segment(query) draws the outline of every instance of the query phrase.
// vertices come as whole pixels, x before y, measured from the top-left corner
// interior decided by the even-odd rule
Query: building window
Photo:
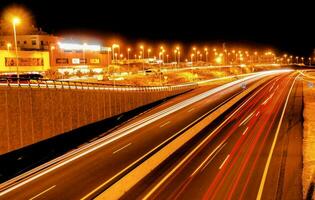
[[[36,40],[32,40],[32,45],[36,45]]]
[[[20,41],[17,41],[17,44],[20,45]]]
[[[27,41],[24,41],[24,44],[27,44]]]
[[[40,45],[44,45],[44,42],[43,41],[39,42],[42,44]]]

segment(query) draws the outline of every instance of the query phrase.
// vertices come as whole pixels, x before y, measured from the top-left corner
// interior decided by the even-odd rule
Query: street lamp
[[[117,44],[113,44],[112,47],[112,54],[114,61],[115,59],[115,48],[119,48],[119,45]],[[115,62],[115,64],[116,64],[116,63]]]
[[[150,55],[151,49],[148,49],[148,58],[150,58]]]
[[[84,43],[83,46],[83,60],[84,64],[88,63],[85,61],[85,52],[87,47],[87,43]]]
[[[144,54],[144,47],[145,46],[141,45],[140,48],[142,51],[141,50],[142,61],[143,69],[143,73],[145,73],[144,66],[144,61],[145,57]]]
[[[208,48],[206,48],[204,49],[206,58],[206,64],[208,61]]]
[[[196,47],[193,47],[194,55],[196,55]],[[197,60],[196,61],[197,63]],[[192,62],[193,62],[193,61],[192,60]]]
[[[114,56],[115,54],[115,64],[117,64],[117,55],[119,54],[115,53]]]
[[[19,73],[18,58],[18,53],[17,44],[16,29],[16,24],[17,26],[20,22],[20,18],[16,17],[14,17],[12,21],[13,28],[14,32],[14,38],[15,46],[16,60],[17,76],[18,82],[19,80]]]
[[[53,57],[54,59],[53,54],[54,49],[55,51],[55,46],[51,46],[50,48],[51,52],[50,51],[51,55],[51,59],[50,64],[53,65]]]
[[[12,44],[11,43],[7,43],[7,49],[9,52],[12,46]]]
[[[182,52],[178,51],[178,67],[180,64],[180,57],[181,53]]]
[[[130,69],[129,66],[130,68],[129,56],[131,49],[129,47],[127,50],[127,55],[128,69],[128,74]]]

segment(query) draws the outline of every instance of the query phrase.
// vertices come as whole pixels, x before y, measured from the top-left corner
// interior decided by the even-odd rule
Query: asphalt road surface
[[[301,112],[302,105],[301,94],[301,83],[296,78],[298,73],[292,73],[288,75],[276,77],[266,84],[256,89],[256,91],[249,95],[232,110],[225,115],[216,125],[210,127],[200,134],[201,136],[182,148],[180,152],[172,156],[135,187],[124,195],[123,199],[137,198],[142,199],[242,199],[301,199],[301,162],[302,117]]]

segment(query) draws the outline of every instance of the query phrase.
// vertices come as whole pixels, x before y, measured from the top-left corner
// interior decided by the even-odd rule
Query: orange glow
[[[218,58],[217,56],[215,60],[217,64],[221,64],[222,63],[222,59],[220,56]]]

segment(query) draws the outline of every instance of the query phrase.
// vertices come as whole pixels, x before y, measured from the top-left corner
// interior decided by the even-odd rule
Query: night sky
[[[150,42],[180,42],[184,44],[221,43],[225,42],[227,46],[236,43],[243,43],[259,47],[273,47],[282,51],[299,55],[310,55],[315,47],[315,18],[311,3],[305,3],[298,1],[291,3],[287,1],[280,2],[272,1],[254,1],[250,2],[232,1],[191,1],[187,2],[166,0],[155,1],[151,0],[141,1],[105,0],[101,1],[91,0],[86,1],[54,0],[42,0],[38,1],[32,0],[1,0],[0,9],[13,3],[26,7],[32,14],[37,26],[50,33],[56,34],[68,32],[84,32],[88,31],[95,34],[110,36],[119,36],[132,43],[143,39]]]

